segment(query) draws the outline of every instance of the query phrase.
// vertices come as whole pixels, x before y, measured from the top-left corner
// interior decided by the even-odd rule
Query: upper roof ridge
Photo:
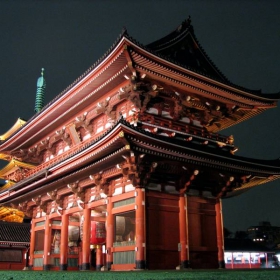
[[[199,42],[195,35],[193,26],[191,23],[191,18],[189,15],[188,19],[184,20],[177,28],[167,35],[145,46],[149,49],[159,54],[167,56],[178,64],[183,66],[193,71],[209,77],[220,81],[230,83],[226,76],[222,73],[209,57]]]

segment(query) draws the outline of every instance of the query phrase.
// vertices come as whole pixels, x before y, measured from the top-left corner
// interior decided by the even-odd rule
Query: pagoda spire
[[[37,90],[36,95],[35,106],[34,111],[37,113],[41,111],[44,105],[44,96],[46,88],[46,82],[43,76],[44,74],[44,68],[42,68],[41,75],[42,76],[38,78],[37,83]]]

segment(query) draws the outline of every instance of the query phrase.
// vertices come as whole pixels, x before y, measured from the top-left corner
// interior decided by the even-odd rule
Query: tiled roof
[[[0,244],[8,244],[6,243],[12,244],[23,243],[27,243],[26,245],[30,243],[30,224],[28,223],[18,223],[6,222],[0,221]]]
[[[164,37],[147,45],[146,47],[151,50],[172,60],[178,64],[178,63],[188,69],[201,74],[217,80],[228,83],[230,82],[216,66],[206,53],[199,43],[195,35],[193,27],[190,18],[185,21],[171,33]]]
[[[97,138],[90,141],[67,155],[60,158],[48,166],[40,167],[37,172],[12,186],[9,190],[10,194],[6,197],[4,193],[8,190],[2,191],[1,203],[10,203],[19,204],[18,198],[22,195],[27,195],[28,199],[32,197],[32,192],[37,192],[42,188],[47,189],[61,182],[65,182],[75,174],[89,168],[104,168],[104,162],[112,155],[116,155],[124,146],[123,140],[119,137],[114,138],[115,144],[109,143],[101,149],[91,147],[101,147],[104,142],[118,131],[124,131],[126,139],[131,147],[142,153],[153,155],[155,147],[159,148],[159,153],[162,158],[172,158],[179,162],[194,163],[207,168],[215,168],[223,172],[235,173],[243,176],[248,176],[238,183],[236,183],[234,189],[225,195],[229,197],[240,194],[248,190],[252,187],[280,178],[280,162],[278,159],[274,160],[259,160],[233,155],[227,150],[218,146],[214,139],[202,137],[198,135],[193,135],[191,141],[185,140],[189,135],[186,133],[169,130],[176,133],[175,137],[169,137],[162,135],[157,135],[145,130],[139,126],[134,126],[121,117],[118,122]],[[69,159],[73,160],[79,158],[82,160],[77,161],[77,165],[69,165],[66,169],[67,162]],[[64,166],[62,173],[57,174],[53,173],[57,166]],[[90,150],[91,156],[84,157]],[[231,144],[223,147],[232,148]],[[54,177],[46,176],[49,172]],[[209,143],[203,144],[206,139]],[[44,180],[43,185],[39,178]],[[169,153],[166,148],[168,146]]]

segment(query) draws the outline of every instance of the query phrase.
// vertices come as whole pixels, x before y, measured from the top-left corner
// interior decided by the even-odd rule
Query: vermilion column
[[[32,219],[31,224],[31,234],[30,241],[29,258],[29,269],[32,269],[33,267],[34,256],[35,242],[35,221],[36,220]]]
[[[181,247],[180,256],[180,265],[181,269],[189,268],[190,267],[189,262],[189,254],[188,237],[188,233],[187,214],[187,208],[186,206],[187,200],[185,195],[180,195],[179,200],[179,218],[180,238],[180,243]]]
[[[90,234],[91,226],[90,222],[91,216],[91,210],[89,209],[84,209],[83,212],[84,221],[83,224],[83,230],[82,249],[82,261],[81,270],[89,270],[90,268]]]
[[[106,228],[106,247],[107,251],[106,262],[106,266],[108,270],[110,270],[113,263],[113,259],[112,250],[114,238],[114,224],[112,210],[113,206],[111,197],[108,197],[107,211]]]
[[[97,245],[96,250],[96,270],[99,271],[100,271],[103,264],[102,256],[103,257],[102,249],[101,245]]]
[[[223,221],[222,208],[221,199],[220,199],[216,202],[215,206],[216,214],[216,224],[217,238],[218,256],[218,262],[219,268],[225,268],[224,253],[224,244],[223,225]]]
[[[60,253],[60,270],[67,270],[68,262],[68,231],[69,219],[68,215],[64,214],[63,213],[61,223],[62,221],[61,230],[61,234]]]
[[[50,270],[51,266],[50,262],[51,244],[51,220],[50,220],[48,215],[46,216],[45,225],[45,229],[44,242],[43,265],[43,270]]]
[[[144,269],[145,267],[145,194],[144,189],[137,188],[137,194],[135,204],[136,204],[135,223],[135,228],[136,248],[136,261],[135,259],[136,265],[136,269]]]

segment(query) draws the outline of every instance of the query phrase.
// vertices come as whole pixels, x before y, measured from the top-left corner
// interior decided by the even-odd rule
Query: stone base
[[[221,269],[225,269],[225,261],[224,260],[220,260],[218,263],[218,268]]]
[[[107,262],[106,265],[106,267],[108,271],[112,269],[111,268],[112,262]]]
[[[185,260],[180,262],[182,263],[177,267],[175,268],[178,270],[190,269],[190,261],[189,260]]]
[[[102,265],[96,265],[96,271],[101,271],[101,268],[104,266]]]
[[[80,267],[80,269],[81,271],[85,271],[90,270],[90,263],[82,263]]]
[[[68,266],[67,264],[60,264],[60,271],[66,271]]]
[[[135,268],[138,269],[145,269],[146,267],[146,265],[145,260],[136,260],[135,263]]]
[[[45,271],[49,271],[51,269],[51,265],[50,264],[47,264],[43,265],[43,270]]]

